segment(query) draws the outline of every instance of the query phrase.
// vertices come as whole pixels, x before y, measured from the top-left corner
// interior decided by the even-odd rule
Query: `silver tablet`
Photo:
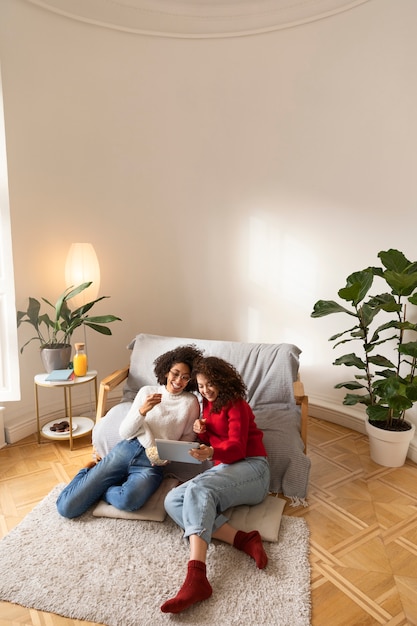
[[[177,441],[171,440],[155,439],[155,443],[158,451],[159,458],[163,460],[176,461],[187,463],[201,464],[201,462],[190,455],[188,451],[193,448],[199,448],[199,442]]]

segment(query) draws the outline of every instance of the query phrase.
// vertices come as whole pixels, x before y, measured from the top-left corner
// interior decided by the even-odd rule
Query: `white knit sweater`
[[[120,425],[119,434],[124,439],[132,439],[136,436],[145,449],[155,445],[155,438],[177,440],[193,441],[196,437],[193,431],[193,423],[199,417],[200,411],[199,403],[195,395],[186,391],[176,394],[169,393],[164,385],[157,386],[150,385],[141,388],[137,394],[133,403],[128,413]],[[145,416],[140,415],[139,410],[148,395],[154,393],[162,393],[162,401],[151,409]]]

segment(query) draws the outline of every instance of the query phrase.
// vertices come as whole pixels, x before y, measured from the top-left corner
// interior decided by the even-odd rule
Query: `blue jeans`
[[[170,517],[184,530],[184,537],[197,534],[209,544],[213,533],[229,520],[221,513],[230,507],[244,504],[249,505],[254,505],[263,501],[269,491],[270,473],[268,461],[265,457],[250,457],[233,464],[222,464],[216,465],[183,484],[171,490],[167,495],[164,502],[165,508]]]
[[[129,440],[122,440],[96,465],[90,469],[83,468],[63,490],[57,500],[57,510],[63,516],[69,518],[77,517],[84,513],[88,508],[101,499],[121,510],[132,511],[140,509],[161,484],[163,477],[162,467],[152,466],[147,456],[144,448],[136,438]]]

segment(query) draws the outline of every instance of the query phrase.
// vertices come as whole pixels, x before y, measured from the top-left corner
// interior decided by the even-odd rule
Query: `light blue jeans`
[[[120,510],[133,511],[141,508],[162,482],[163,476],[162,467],[152,466],[147,456],[144,448],[136,438],[129,440],[122,440],[96,465],[90,469],[83,468],[63,490],[57,500],[57,508],[59,513],[66,518],[73,518],[79,516],[100,499],[104,500]]]
[[[230,507],[244,504],[249,505],[254,505],[263,501],[269,491],[270,475],[269,465],[266,457],[250,457],[233,464],[220,464],[213,467],[183,484],[171,490],[166,497],[164,502],[165,508],[170,517],[184,530],[184,537],[197,534],[209,544],[215,531],[229,520],[222,513]]]

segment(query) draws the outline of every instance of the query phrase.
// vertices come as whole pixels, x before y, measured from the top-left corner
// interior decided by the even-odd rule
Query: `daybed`
[[[299,378],[299,357],[301,350],[295,345],[286,343],[276,344],[236,342],[177,337],[168,337],[141,333],[136,336],[127,348],[131,351],[129,366],[114,372],[100,382],[96,422],[93,432],[93,445],[98,455],[103,456],[120,440],[119,425],[129,409],[138,389],[145,385],[155,384],[154,361],[161,354],[180,345],[194,344],[204,351],[204,355],[215,355],[233,364],[240,373],[247,386],[247,399],[253,409],[257,423],[264,433],[264,443],[268,454],[271,470],[270,492],[290,498],[293,505],[306,504],[310,465],[310,459],[306,456],[308,399]],[[150,506],[137,512],[136,519],[158,519],[151,515],[157,501],[161,507],[166,491],[179,481],[187,480],[206,467],[180,463],[170,463],[165,469],[167,479],[158,491]],[[106,413],[109,393],[124,382],[122,400]],[[94,514],[122,517],[135,517],[135,514],[124,514],[101,502]],[[285,503],[280,497],[280,506],[284,507]],[[250,506],[246,513],[250,515]]]

